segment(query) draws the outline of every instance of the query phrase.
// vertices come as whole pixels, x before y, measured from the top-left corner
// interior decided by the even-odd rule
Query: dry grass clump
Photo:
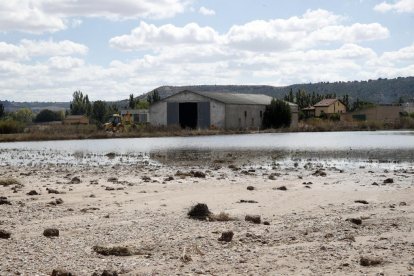
[[[131,249],[125,246],[103,247],[105,246],[94,246],[93,249],[95,252],[101,255],[107,256],[111,255],[116,256],[130,256],[135,255],[135,252]]]
[[[211,213],[208,217],[210,221],[216,221],[220,222],[233,221],[237,219],[233,217],[231,217],[228,213],[222,212],[218,213],[220,214],[215,214]]]
[[[14,185],[20,185],[18,186],[22,185],[19,181],[13,178],[3,178],[5,179],[0,179],[0,186],[6,187]]]
[[[206,220],[211,214],[211,213],[207,205],[203,203],[199,203],[197,204],[192,206],[188,212],[187,214],[189,218],[194,219],[202,220]]]

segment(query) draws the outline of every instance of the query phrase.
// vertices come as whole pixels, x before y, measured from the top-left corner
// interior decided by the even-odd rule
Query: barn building
[[[194,128],[201,129],[210,128],[233,129],[257,129],[261,127],[265,107],[271,103],[272,97],[260,94],[239,94],[208,92],[198,92],[185,90],[165,98],[155,103],[150,106],[150,123],[155,126],[172,126],[177,125],[183,128]],[[292,113],[292,120],[291,127],[296,127],[298,123],[298,109],[296,104],[289,103]]]

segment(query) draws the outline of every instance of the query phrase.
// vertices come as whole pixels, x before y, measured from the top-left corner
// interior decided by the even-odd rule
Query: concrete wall
[[[166,126],[167,124],[167,102],[163,101],[159,101],[159,102],[152,104],[149,109],[149,121],[151,125],[158,126]]]
[[[352,112],[341,115],[341,120],[348,121],[360,120],[365,116],[365,121],[375,121],[390,122],[394,122],[400,119],[400,113],[403,109],[399,106],[379,106],[361,110]]]
[[[225,111],[226,116],[225,117],[225,127],[228,129],[245,129],[247,128],[256,129],[261,127],[262,119],[265,109],[265,105],[237,105],[227,104]],[[262,113],[262,116],[259,114]]]
[[[220,128],[225,128],[225,105],[222,103],[191,92],[184,91],[175,95],[158,102],[150,106],[150,124],[157,126],[167,126],[167,102],[183,103],[188,102],[210,102],[210,126]]]
[[[315,107],[315,116],[317,117],[321,116],[322,112],[326,114],[333,114],[338,113],[343,114],[341,113],[346,113],[346,106],[340,102],[338,101],[334,102],[336,103],[329,105],[331,106],[323,107]]]

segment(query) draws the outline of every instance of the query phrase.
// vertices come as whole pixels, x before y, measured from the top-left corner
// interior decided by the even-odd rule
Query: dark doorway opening
[[[181,127],[184,128],[191,128],[193,129],[197,127],[198,116],[197,109],[197,103],[180,103],[179,106],[179,122]]]

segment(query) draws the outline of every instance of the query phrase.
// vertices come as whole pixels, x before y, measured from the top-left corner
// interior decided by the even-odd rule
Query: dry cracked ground
[[[316,160],[301,160],[280,165],[274,162],[258,164],[254,159],[241,162],[235,157],[200,163],[170,160],[166,162],[149,162],[141,159],[125,162],[126,156],[109,155],[101,157],[111,159],[109,164],[96,164],[84,156],[79,164],[67,163],[54,164],[47,162],[48,156],[43,156],[43,162],[31,162],[23,164],[3,162],[0,171],[0,275],[327,275],[414,275],[414,163],[385,163],[369,162],[361,166],[351,166],[352,161],[344,162],[341,168]],[[193,219],[188,216],[190,208],[198,203],[205,203],[211,212],[210,216]],[[247,216],[260,216],[260,223],[245,220]],[[233,235],[222,239],[222,232],[231,231]],[[164,161],[161,155],[157,161]]]

